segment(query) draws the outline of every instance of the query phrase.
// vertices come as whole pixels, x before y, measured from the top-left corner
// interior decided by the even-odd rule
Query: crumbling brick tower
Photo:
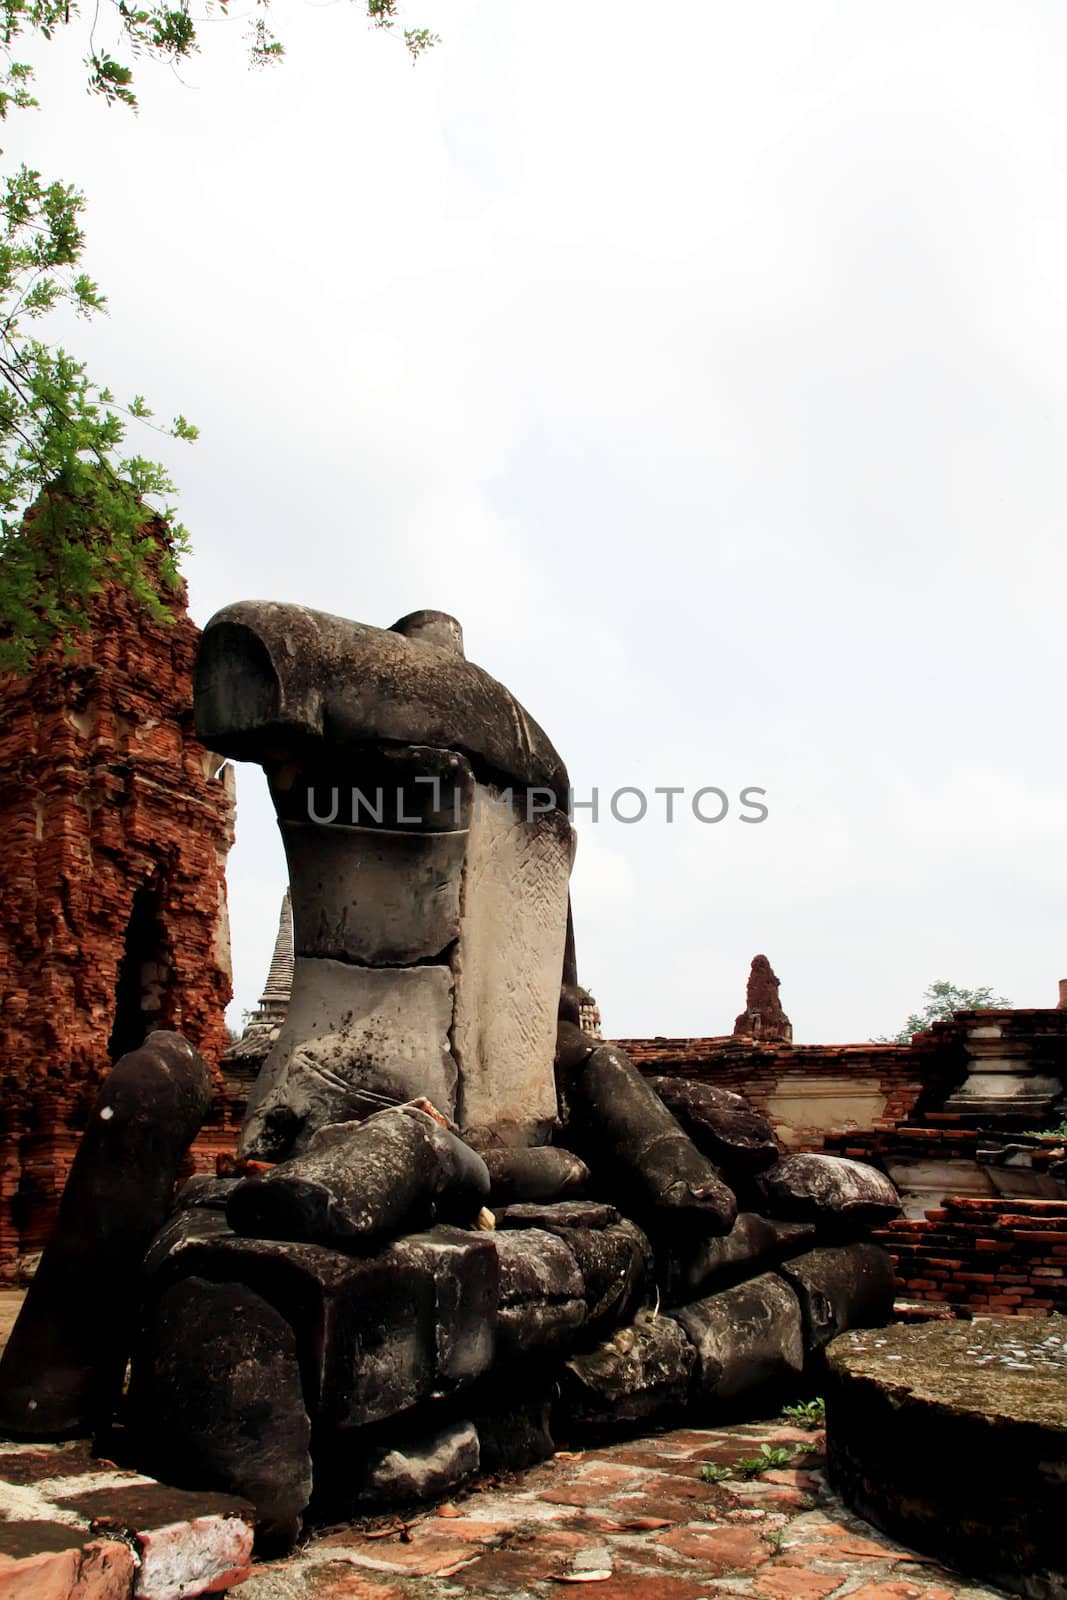
[[[53,646],[25,677],[0,677],[0,1276],[9,1276],[19,1254],[42,1247],[88,1107],[112,1062],[156,1027],[179,1029],[215,1067],[226,1044],[224,1008],[232,993],[224,868],[233,837],[234,774],[192,736],[192,673],[199,631],[187,615],[185,589],[166,600],[174,624],[153,621],[124,590],[112,585],[96,602],[93,628],[72,656]]]

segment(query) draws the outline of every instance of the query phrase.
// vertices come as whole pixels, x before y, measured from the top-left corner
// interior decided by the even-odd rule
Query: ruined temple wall
[[[93,630],[72,657],[54,647],[26,677],[0,679],[0,1271],[8,1270],[16,1254],[42,1245],[88,1108],[107,1069],[134,896],[140,891],[141,936],[135,959],[126,963],[127,1022],[132,1026],[175,1028],[184,1033],[215,1069],[226,1043],[224,1013],[231,991],[224,869],[233,834],[233,774],[192,738],[192,672],[199,631],[185,613],[184,595],[174,598],[172,625],[150,621],[123,590],[111,589],[98,602]]]
[[[898,1294],[905,1299],[969,1314],[1020,1314],[1055,1311],[1067,1314],[1067,1202],[1013,1198],[987,1199],[951,1197],[919,1219],[899,1219],[876,1235],[889,1252],[897,1275]]]
[[[821,1150],[827,1136],[861,1130],[892,1128],[911,1117],[924,1102],[938,1103],[963,1074],[964,1064],[955,1042],[925,1035],[908,1044],[764,1045],[733,1036],[681,1039],[656,1038],[618,1041],[644,1074],[688,1077],[740,1093],[773,1123],[783,1144],[790,1149]]]

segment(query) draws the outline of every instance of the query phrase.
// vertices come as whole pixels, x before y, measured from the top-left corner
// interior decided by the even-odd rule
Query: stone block
[[[468,1383],[487,1371],[495,1358],[499,1268],[494,1235],[439,1226],[424,1233],[405,1236],[370,1257],[349,1257],[321,1246],[241,1238],[229,1232],[216,1212],[184,1213],[170,1221],[151,1250],[146,1266],[156,1294],[176,1277],[192,1274],[217,1281],[240,1280],[273,1305],[295,1330],[307,1405],[315,1421],[336,1428],[356,1427],[378,1421]]]
[[[496,1213],[498,1228],[516,1229],[533,1227],[551,1232],[576,1228],[599,1229],[621,1221],[620,1214],[615,1207],[588,1200],[553,1203],[513,1203]]]
[[[504,1357],[568,1345],[586,1320],[585,1286],[574,1256],[562,1239],[538,1229],[525,1229],[491,1234],[500,1267],[500,1308],[497,1321],[498,1348]]]
[[[449,1046],[453,999],[451,974],[445,966],[373,969],[325,959],[296,958],[293,991],[285,1022],[251,1094],[239,1147],[240,1155],[275,1161],[299,1152],[320,1127],[373,1113],[385,1102],[397,1103],[424,1096],[448,1117],[455,1109],[456,1067]]]
[[[460,1126],[493,1129],[509,1144],[540,1143],[558,1115],[554,1068],[557,1014],[567,921],[568,882],[574,851],[574,832],[564,811],[528,815],[522,794],[514,799],[479,784],[475,792],[465,869],[460,934],[451,956],[455,980],[455,1013],[452,1044],[461,1079],[456,1119]]]
[[[676,1308],[670,1314],[687,1335],[696,1353],[692,1393],[694,1403],[704,1410],[715,1412],[776,1394],[798,1380],[804,1367],[804,1348],[800,1307],[795,1292],[774,1274],[763,1274],[735,1287]]]
[[[193,1175],[183,1184],[174,1201],[176,1210],[204,1209],[224,1212],[228,1199],[238,1180],[231,1178],[220,1178],[204,1173]]]
[[[302,957],[322,957],[372,966],[407,965],[438,959],[458,935],[463,868],[467,846],[473,779],[468,761],[453,752],[416,745],[400,751],[363,746],[354,759],[351,752],[335,753],[274,774],[271,786],[289,863],[296,955]]]
[[[653,1282],[652,1249],[646,1237],[634,1223],[624,1220],[600,1229],[574,1227],[558,1232],[576,1261],[584,1284],[587,1329],[591,1331],[628,1321],[651,1293]]]
[[[840,1333],[853,1328],[880,1327],[892,1321],[895,1284],[893,1267],[887,1252],[875,1243],[863,1242],[843,1246],[817,1248],[783,1263],[777,1270],[798,1296],[803,1319],[806,1350],[822,1349]]]

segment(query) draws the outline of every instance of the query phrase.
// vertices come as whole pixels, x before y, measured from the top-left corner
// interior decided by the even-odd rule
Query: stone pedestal
[[[982,1124],[1005,1122],[1014,1127],[1040,1127],[1050,1120],[1064,1090],[1062,1078],[1045,1069],[1045,1031],[1038,1018],[1063,1016],[1057,1012],[1047,1013],[992,1011],[958,1015],[964,1026],[964,1046],[970,1067],[966,1080],[946,1101],[945,1110]],[[1051,1031],[1058,1037],[1061,1027]]]

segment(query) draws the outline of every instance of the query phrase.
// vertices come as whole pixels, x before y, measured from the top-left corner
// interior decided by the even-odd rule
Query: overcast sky
[[[41,111],[10,118],[4,147],[87,191],[88,265],[111,299],[111,314],[67,338],[100,379],[201,425],[198,445],[166,447],[196,551],[186,567],[196,621],[240,597],[296,601],[383,626],[423,605],[459,616],[470,656],[516,692],[565,757],[579,798],[601,791],[601,822],[581,821],[573,886],[580,969],[613,1036],[728,1033],[756,951],[770,956],[799,1042],[861,1039],[899,1027],[932,979],[993,985],[1018,1005],[1052,1005],[1065,972],[1063,671],[1067,566],[1067,12],[1049,3],[683,0],[667,9],[625,1],[408,0],[407,19],[436,28],[444,43],[413,68],[400,42],[370,31],[357,4],[276,6],[288,59],[271,73],[246,70],[245,20],[204,22],[204,52],[180,73],[141,65],[139,118],[82,93],[83,36],[41,55]],[[286,875],[261,772],[243,767],[230,884],[237,1017],[257,1001]],[[641,824],[615,822],[606,803],[619,786],[720,786],[734,801],[721,824],[698,823],[683,799],[670,826],[657,796]],[[746,784],[766,789],[767,821],[744,825],[735,798]]]

